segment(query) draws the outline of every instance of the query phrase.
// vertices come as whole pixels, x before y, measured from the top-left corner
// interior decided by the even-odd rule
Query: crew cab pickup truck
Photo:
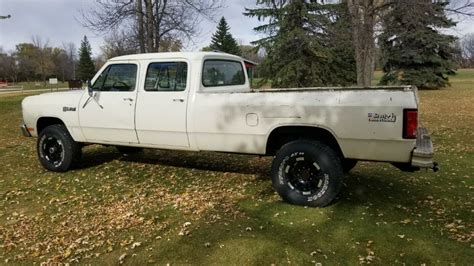
[[[341,87],[285,89],[251,89],[247,71],[247,61],[242,58],[224,53],[208,52],[189,53],[154,53],[123,56],[110,59],[98,72],[85,90],[49,93],[25,98],[22,103],[23,119],[22,131],[25,136],[37,136],[37,150],[40,163],[51,171],[63,172],[78,166],[83,146],[89,144],[115,145],[123,152],[130,152],[145,148],[197,151],[207,151],[274,156],[271,172],[274,187],[284,200],[296,204],[320,207],[328,205],[339,193],[344,173],[351,170],[359,160],[389,162],[404,171],[413,171],[422,168],[438,169],[433,161],[433,148],[428,131],[424,128],[419,127],[418,96],[416,87],[373,87],[369,88]]]

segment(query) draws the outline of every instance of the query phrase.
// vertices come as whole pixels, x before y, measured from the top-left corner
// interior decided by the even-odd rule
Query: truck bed
[[[259,89],[248,91],[198,92],[193,104],[188,107],[193,111],[189,113],[190,121],[195,121],[188,127],[191,138],[195,137],[199,150],[236,151],[240,153],[265,154],[265,144],[270,132],[276,127],[293,126],[311,126],[328,130],[337,140],[345,157],[362,160],[374,160],[397,162],[409,162],[411,158],[411,152],[415,145],[415,141],[402,138],[403,120],[403,109],[418,109],[417,87],[412,86],[379,86],[375,87],[327,87]],[[219,150],[223,147],[230,150]]]
[[[377,90],[394,91],[411,91],[409,90],[417,91],[417,88],[414,86],[409,85],[405,86],[381,86],[359,87],[355,86],[341,87],[316,87],[294,88],[273,88],[253,89],[249,92],[292,92],[321,91],[348,91],[346,90],[355,91]]]

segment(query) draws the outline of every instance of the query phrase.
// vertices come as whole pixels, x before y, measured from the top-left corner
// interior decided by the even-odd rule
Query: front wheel
[[[335,151],[327,145],[318,141],[298,140],[284,145],[277,153],[272,165],[272,176],[273,186],[281,197],[286,201],[293,204],[315,207],[322,207],[326,206],[332,202],[338,194],[342,185],[343,169],[339,157]]]
[[[47,127],[40,132],[37,143],[37,151],[40,163],[48,170],[56,172],[65,172],[78,165],[82,154],[82,149],[81,145],[73,140],[65,126],[60,124],[52,125]]]
[[[354,159],[341,159],[342,166],[344,174],[349,172],[357,165],[358,161]]]

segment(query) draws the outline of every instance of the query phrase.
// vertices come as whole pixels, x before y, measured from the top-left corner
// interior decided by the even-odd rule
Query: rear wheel
[[[65,172],[79,164],[82,153],[82,146],[73,140],[67,129],[64,125],[56,124],[58,125],[52,125],[47,127],[40,132],[37,143],[37,152],[40,163],[48,170],[56,172]]]
[[[324,207],[331,203],[339,193],[342,183],[343,172],[339,157],[335,151],[327,145],[321,142],[304,140],[297,140],[289,143],[283,146],[277,153],[272,165],[272,176],[273,186],[281,197],[286,201],[293,204],[315,207]]]

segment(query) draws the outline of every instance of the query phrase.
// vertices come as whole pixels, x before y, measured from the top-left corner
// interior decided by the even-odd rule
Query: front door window
[[[118,92],[129,91],[135,91],[136,81],[137,66],[134,64],[115,64],[107,67],[96,80],[92,88],[97,91],[114,91]]]

